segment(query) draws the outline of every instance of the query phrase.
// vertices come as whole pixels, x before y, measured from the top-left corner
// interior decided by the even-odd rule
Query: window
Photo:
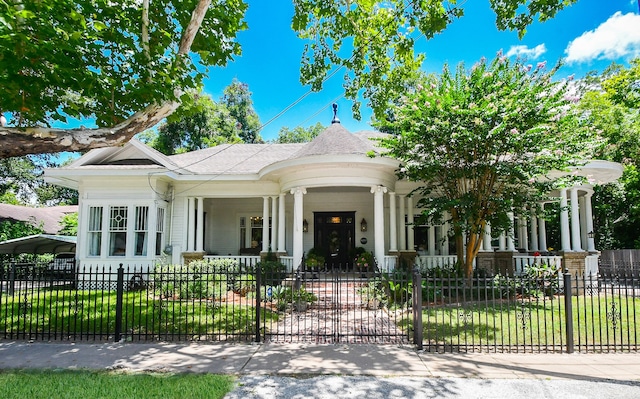
[[[148,224],[149,206],[135,206],[135,235],[134,233],[135,240],[135,256],[147,256],[148,236]]]
[[[259,216],[245,217],[240,217],[240,244],[241,248],[255,248],[260,249],[262,248],[263,234],[263,218]],[[271,223],[271,217],[268,222]],[[246,223],[248,219],[249,223]]]
[[[125,256],[126,252],[127,230],[127,217],[128,211],[126,206],[115,206],[110,208],[109,240],[109,256]]]
[[[88,238],[88,256],[101,256],[102,233],[102,229],[103,207],[89,207],[89,215]]]
[[[262,237],[263,217],[251,217],[251,248],[262,248]]]
[[[164,224],[165,208],[157,208],[156,231],[155,255],[162,255],[163,242],[164,228]]]

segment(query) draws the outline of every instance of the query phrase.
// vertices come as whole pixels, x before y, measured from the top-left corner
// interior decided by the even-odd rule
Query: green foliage
[[[256,281],[255,277],[251,274],[243,274],[236,277],[234,281],[233,287],[233,291],[237,294],[242,296],[246,296],[250,292],[254,292],[256,289]]]
[[[78,230],[78,213],[74,212],[63,216],[61,223],[62,227],[58,234],[72,236],[77,236]]]
[[[207,261],[194,261],[187,265],[157,265],[152,276],[156,289],[161,297],[183,299],[210,299],[214,298],[218,299],[226,295],[230,286],[236,287],[240,290],[250,286],[249,278],[240,276],[236,279],[236,272],[238,268],[238,263],[230,259]],[[255,279],[253,285],[255,286]]]
[[[0,222],[0,241],[3,241],[16,238],[25,237],[31,235],[39,234],[44,233],[42,226],[36,226],[35,223],[30,222],[16,221],[5,220]]]
[[[400,99],[397,105],[390,110],[391,118],[379,124],[396,134],[381,140],[381,145],[389,149],[389,155],[403,162],[398,176],[420,183],[416,192],[422,195],[417,205],[425,209],[419,221],[439,220],[448,211],[459,249],[465,247],[467,253],[458,252],[458,259],[467,277],[471,276],[473,260],[478,252],[486,222],[496,231],[508,231],[511,223],[507,213],[547,199],[552,188],[576,177],[549,175],[551,171],[565,171],[590,154],[592,134],[588,127],[575,124],[578,119],[568,106],[567,82],[560,83],[551,81],[558,65],[547,72],[545,63],[540,63],[535,67],[511,60],[500,53],[490,62],[482,59],[469,70],[461,63],[453,73],[445,66],[442,74],[425,76]]]
[[[360,95],[369,100],[377,118],[385,119],[388,103],[405,91],[407,82],[413,79],[426,56],[415,52],[416,43],[424,37],[428,40],[446,29],[450,23],[464,15],[463,2],[436,0],[425,0],[417,4],[409,4],[404,0],[375,1],[371,0],[354,0],[346,2],[331,2],[323,0],[294,0],[295,11],[292,27],[302,39],[307,40],[301,66],[301,82],[312,86],[313,90],[318,91],[322,88],[323,83],[336,67],[344,67],[347,71],[344,84],[346,97],[354,101],[353,112],[357,120],[360,116],[360,104],[358,100]],[[500,30],[508,29],[517,30],[521,37],[527,28],[536,18],[542,22],[553,17],[556,13],[577,0],[491,0],[491,6],[496,14],[496,25]]]
[[[111,126],[152,103],[161,103],[174,97],[177,89],[193,89],[199,86],[207,71],[207,66],[221,66],[234,56],[240,54],[240,45],[235,41],[237,32],[247,27],[243,20],[247,5],[242,0],[225,0],[213,2],[208,9],[190,50],[199,56],[179,55],[180,42],[194,10],[197,2],[149,1],[148,41],[143,36],[143,13],[139,2],[78,1],[43,0],[17,3],[2,1],[0,9],[0,59],[3,65],[0,82],[4,95],[0,97],[0,109],[13,115],[10,123],[17,126],[47,126],[51,120],[64,121],[68,118],[95,118],[98,126]]]
[[[258,133],[261,125],[253,106],[250,92],[247,85],[234,79],[232,83],[225,88],[223,96],[216,103],[209,95],[192,92],[186,94],[180,107],[158,129],[157,135],[148,131],[141,135],[141,139],[154,148],[167,155],[188,152],[227,143],[256,143],[262,141]]]
[[[314,247],[309,250],[305,259],[305,263],[306,267],[313,269],[311,270],[316,270],[321,267],[325,265],[325,260],[324,251],[320,248]]]
[[[593,200],[593,210],[596,247],[602,249],[640,248],[640,204],[640,113],[640,58],[635,58],[628,69],[614,64],[599,75],[591,75],[581,90],[581,97],[578,106],[582,114],[583,123],[595,127],[601,140],[596,152],[596,158],[622,163],[625,168],[622,177],[616,182],[601,186],[595,185]]]
[[[326,129],[319,121],[315,125],[305,128],[298,126],[292,130],[287,127],[281,127],[280,131],[278,132],[278,136],[275,142],[280,144],[289,143],[303,143],[310,142],[322,132]]]
[[[264,285],[279,285],[281,281],[285,278],[286,274],[286,266],[280,262],[276,260],[266,260],[256,264],[255,270],[258,270],[257,266],[260,266],[261,276],[261,283]]]

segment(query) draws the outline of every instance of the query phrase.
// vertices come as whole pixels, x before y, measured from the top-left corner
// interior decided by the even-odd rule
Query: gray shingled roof
[[[349,154],[365,155],[371,151],[379,152],[374,143],[368,138],[380,136],[378,132],[360,132],[356,134],[352,134],[337,122],[326,129],[312,141],[308,143],[284,144],[227,144],[187,153],[174,155],[168,158],[179,167],[194,174],[253,174],[272,164],[290,159],[321,155],[332,155]]]
[[[370,151],[376,151],[376,148],[372,142],[367,139],[362,139],[360,135],[356,135],[352,134],[339,123],[334,123],[294,155],[294,158],[299,158],[318,155],[348,155],[352,154],[365,155]]]
[[[36,208],[0,203],[0,220],[7,220],[29,222],[33,222],[37,227],[42,223],[45,233],[52,234],[58,233],[62,227],[60,223],[64,215],[78,211],[78,205],[68,206],[58,206],[42,208]]]

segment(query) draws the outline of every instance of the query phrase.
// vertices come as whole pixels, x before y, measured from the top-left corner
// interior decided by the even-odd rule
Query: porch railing
[[[415,262],[416,266],[417,266],[422,270],[432,269],[438,267],[442,267],[453,266],[457,261],[456,255],[438,255],[434,256],[417,256]]]
[[[260,262],[261,258],[260,256],[236,255],[238,256],[232,255],[223,256],[213,255],[205,255],[204,258],[209,260],[220,259],[232,259],[236,261],[239,265],[250,266],[255,266],[256,263]]]

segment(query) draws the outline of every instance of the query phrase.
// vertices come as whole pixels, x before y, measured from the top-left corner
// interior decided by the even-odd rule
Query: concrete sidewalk
[[[315,345],[293,344],[235,344],[223,343],[201,344],[172,344],[168,343],[142,344],[32,343],[0,341],[0,369],[32,369],[36,368],[65,369],[118,369],[138,371],[217,373],[251,376],[300,376],[331,375],[440,378],[515,379],[540,379],[640,381],[640,354],[593,354],[436,354],[420,352],[411,347],[401,347],[389,345]]]

